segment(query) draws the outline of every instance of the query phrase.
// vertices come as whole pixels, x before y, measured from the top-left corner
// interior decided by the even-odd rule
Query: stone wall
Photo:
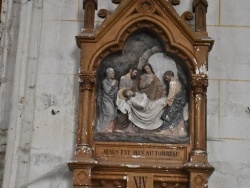
[[[16,0],[14,4],[7,0],[2,0],[2,10],[0,28],[0,71],[0,186],[1,188],[3,177],[4,165],[7,141],[7,134],[10,123],[10,119],[12,103],[13,83],[15,72],[16,55],[17,47],[15,42],[18,38],[19,21],[20,17],[19,15],[20,11],[20,2]]]
[[[2,165],[7,141],[7,145],[3,188],[42,188],[53,187],[67,188],[72,186],[72,175],[66,164],[74,152],[76,128],[78,93],[78,71],[80,51],[77,47],[74,38],[80,31],[83,25],[83,19],[82,0],[11,0],[3,1],[4,7],[2,26],[0,76],[0,170]],[[237,1],[231,0],[208,0],[209,4],[207,20],[209,36],[215,39],[215,44],[209,56],[208,120],[208,143],[209,161],[217,168],[209,180],[209,188],[248,188],[250,184],[250,158],[249,139],[250,115],[247,111],[250,87],[249,65],[248,60],[250,56],[249,37],[250,24],[248,13],[250,3],[246,0]],[[106,8],[111,11],[116,7],[110,0],[99,0],[98,9]],[[191,9],[192,0],[185,0],[176,9],[180,13]],[[96,17],[96,28],[100,25],[101,19]],[[8,139],[5,138],[8,129]]]
[[[250,21],[247,16],[247,12],[250,7],[250,2],[246,0],[237,1],[231,0],[214,0],[209,2],[210,5],[208,15],[208,29],[209,35],[215,39],[215,44],[209,56],[209,74],[208,103],[208,145],[209,159],[216,169],[209,181],[209,186],[213,188],[227,187],[238,188],[248,188],[250,185],[250,151],[249,147],[250,141],[250,114],[247,109],[250,105],[249,101],[250,81],[250,65],[249,61],[250,57],[250,48],[249,44],[250,40]]]
[[[9,91],[2,87],[6,87],[1,84],[1,109],[6,115],[1,118],[1,123],[3,122],[5,130],[8,128],[8,134],[3,187],[5,188],[16,187],[33,187],[37,188],[41,187],[58,187],[67,188],[72,186],[72,176],[70,171],[67,166],[67,162],[71,159],[74,151],[77,110],[78,82],[78,68],[80,52],[75,43],[75,36],[80,32],[82,25],[82,20],[81,3],[77,0],[33,0],[29,1],[25,0],[14,0],[9,2],[8,11],[10,16],[6,17],[6,25],[8,25],[4,31],[4,36],[5,44],[2,45],[6,51],[5,57],[2,58],[4,68],[13,65],[4,75],[11,75],[11,85]],[[10,14],[18,14],[17,20]],[[11,49],[16,53],[10,54]],[[13,27],[18,23],[18,28]],[[17,11],[15,7],[20,7]]]

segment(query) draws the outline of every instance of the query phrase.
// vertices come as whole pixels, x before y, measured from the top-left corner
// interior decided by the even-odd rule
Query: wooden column
[[[206,137],[207,139],[206,132],[206,103],[207,97],[206,99],[206,94],[208,83],[207,75],[203,74],[193,74],[192,77],[192,87],[194,102],[194,141],[193,148],[190,155],[190,162],[193,163],[204,163],[202,164],[208,163],[207,157],[207,153],[206,148],[207,150],[206,141]]]
[[[205,150],[206,150],[206,94],[208,83],[207,75],[203,74],[199,75],[198,74],[194,74],[193,76],[192,74],[192,83],[194,99],[195,99],[194,104],[195,104],[194,108],[195,112],[194,127],[195,134],[194,141],[194,149]]]
[[[92,132],[91,131],[92,125],[92,121],[93,117],[90,115],[93,114],[93,108],[94,106],[92,101],[94,97],[93,93],[96,79],[95,78],[95,72],[84,72],[79,75],[80,80],[79,97],[79,108],[78,117],[77,142],[77,146],[75,154],[73,159],[69,163],[70,168],[73,170],[74,180],[73,182],[74,188],[79,188],[79,187],[83,188],[91,186],[91,167],[97,163],[92,156],[93,150],[90,146],[90,137],[88,133]]]
[[[94,89],[95,81],[96,81],[94,72],[84,72],[79,75],[80,79],[80,88],[79,103],[81,103],[84,105],[79,105],[78,128],[78,133],[77,145],[89,145],[89,136],[88,131],[90,131],[92,126],[92,117],[89,115],[92,114],[93,106],[93,101],[92,103]]]
[[[207,138],[206,131],[206,105],[207,99],[206,95],[208,84],[208,79],[206,74],[192,74],[192,88],[194,99],[194,145],[190,155],[190,162],[185,165],[185,169],[186,168],[190,175],[189,187],[194,188],[207,188],[208,179],[214,170],[214,167],[208,163],[207,154],[207,147],[206,142]]]

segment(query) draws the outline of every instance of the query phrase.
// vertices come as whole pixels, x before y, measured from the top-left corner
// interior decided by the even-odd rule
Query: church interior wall
[[[67,188],[72,186],[72,174],[66,164],[72,157],[74,151],[77,121],[78,85],[78,73],[80,58],[80,50],[76,45],[75,36],[79,34],[83,26],[83,17],[82,0],[35,0],[29,1],[23,0],[3,1],[1,29],[0,72],[0,184],[3,178],[3,188],[17,187],[22,188],[38,188],[53,187]],[[249,37],[250,23],[247,12],[250,8],[250,2],[246,0],[237,1],[231,0],[208,0],[209,5],[207,16],[207,29],[210,37],[214,39],[215,43],[209,55],[209,65],[208,69],[209,83],[207,98],[207,124],[208,154],[209,162],[216,168],[209,180],[209,187],[216,188],[248,188],[250,184],[250,146],[250,120],[250,103],[248,103],[250,87],[249,63],[250,55]],[[186,10],[191,10],[192,0],[181,1],[181,5],[176,7],[178,13],[182,14]],[[98,10],[105,8],[111,11],[115,9],[116,5],[112,4],[110,0],[99,0]],[[95,28],[99,27],[103,19],[96,17]],[[194,23],[190,21],[190,26]]]

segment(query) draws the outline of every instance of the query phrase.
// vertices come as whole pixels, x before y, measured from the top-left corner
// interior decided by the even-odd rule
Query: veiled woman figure
[[[151,65],[151,64],[148,63],[144,65],[142,69],[142,75],[140,76],[139,83],[139,92],[141,93],[145,93],[149,99],[150,101],[156,100],[163,97],[163,91],[164,91],[159,79],[155,74]]]

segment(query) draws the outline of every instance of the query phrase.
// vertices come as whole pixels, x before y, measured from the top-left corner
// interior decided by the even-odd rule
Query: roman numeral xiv
[[[135,186],[133,187],[138,188],[146,188],[147,178],[146,176],[134,176],[134,178]]]

